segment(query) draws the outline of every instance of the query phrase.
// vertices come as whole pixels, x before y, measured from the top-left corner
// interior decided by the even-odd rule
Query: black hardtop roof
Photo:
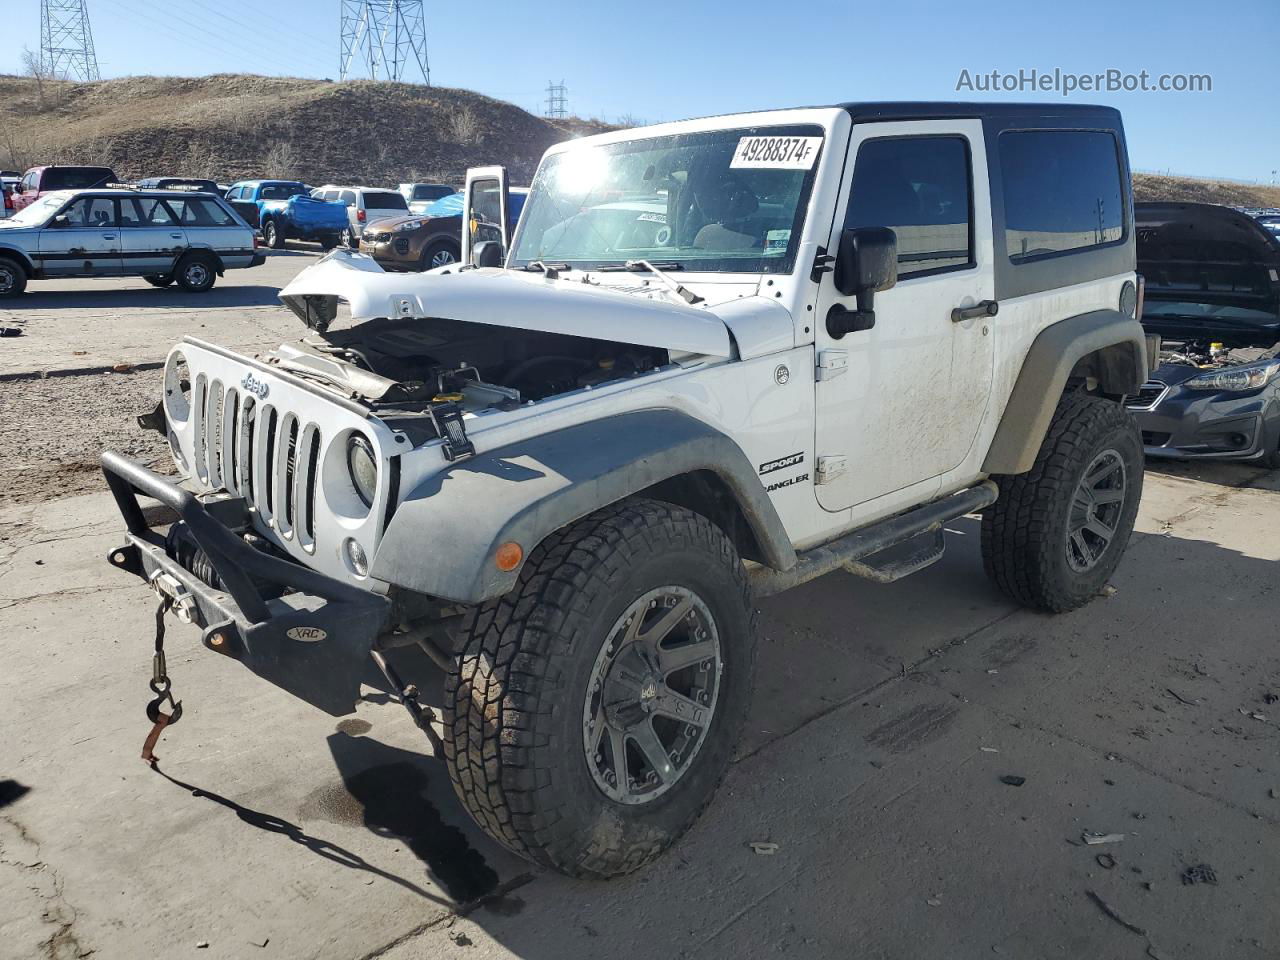
[[[1120,112],[1115,108],[1099,105],[1056,103],[924,101],[856,101],[834,104],[849,113],[854,120],[911,120],[965,118],[996,118],[1010,120],[1023,120],[1041,118],[1067,119],[1091,124],[1120,125]]]

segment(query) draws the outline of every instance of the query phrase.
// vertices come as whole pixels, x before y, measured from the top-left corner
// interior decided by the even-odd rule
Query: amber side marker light
[[[522,547],[517,543],[509,541],[500,545],[495,554],[495,564],[498,570],[505,572],[510,572],[518,567],[521,562],[523,555]]]

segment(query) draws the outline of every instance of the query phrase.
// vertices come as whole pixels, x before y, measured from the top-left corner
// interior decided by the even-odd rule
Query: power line
[[[547,94],[545,113],[545,117],[551,119],[563,119],[568,115],[567,104],[567,88],[562,79],[559,83],[549,82],[546,90]]]
[[[41,36],[40,69],[45,75],[88,82],[101,80],[89,20],[86,0],[41,0]]]
[[[415,63],[426,84],[430,85],[423,0],[341,0],[340,19],[340,48],[339,79],[345,81],[355,73],[367,73],[369,79],[402,82]]]

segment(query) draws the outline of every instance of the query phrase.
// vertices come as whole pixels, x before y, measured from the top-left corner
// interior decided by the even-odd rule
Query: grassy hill
[[[547,121],[513,105],[466,90],[405,84],[350,82],[229,74],[194,78],[130,77],[89,84],[38,85],[32,78],[0,75],[0,167],[21,169],[41,163],[106,163],[125,179],[159,175],[203,176],[226,181],[255,176],[298,178],[316,184],[330,181],[387,184],[416,179],[460,182],[467,166],[495,163],[508,165],[515,183],[527,183],[543,151],[554,142],[608,128],[590,120]],[[1195,201],[1251,206],[1280,206],[1280,188],[1136,173],[1134,187],[1136,199]]]
[[[329,181],[386,184],[415,179],[460,182],[467,166],[500,162],[511,168],[514,183],[528,182],[544,149],[573,135],[608,129],[597,122],[574,120],[554,122],[534,116],[514,105],[465,90],[404,84],[331,81],[239,75],[215,75],[197,78],[130,77],[89,84],[38,85],[28,77],[0,76],[0,166],[21,169],[41,163],[105,163],[125,178],[159,175],[203,176],[228,181],[254,176],[294,177],[318,184]]]

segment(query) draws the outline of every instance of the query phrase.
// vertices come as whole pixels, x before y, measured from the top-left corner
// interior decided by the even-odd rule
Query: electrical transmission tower
[[[101,80],[88,15],[87,0],[41,0],[41,36],[40,69],[47,76],[90,82]]]
[[[370,80],[403,81],[414,64],[418,67],[426,84],[430,84],[423,0],[341,0],[340,43],[340,79],[346,81],[350,76],[367,73]]]
[[[568,113],[567,106],[567,89],[563,80],[558,83],[548,82],[545,117],[551,119],[560,119],[566,117]]]

